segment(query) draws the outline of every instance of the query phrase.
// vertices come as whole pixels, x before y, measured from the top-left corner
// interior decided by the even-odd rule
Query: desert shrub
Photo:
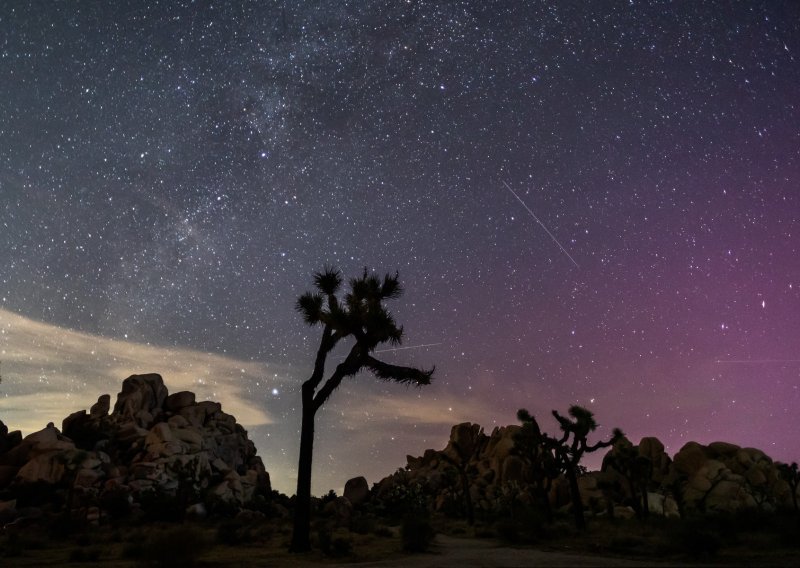
[[[779,515],[776,529],[778,545],[790,548],[800,549],[800,516],[791,513],[789,514],[784,513]]]
[[[411,515],[425,515],[428,511],[428,499],[422,487],[418,482],[408,485],[397,484],[379,497],[376,501],[375,511],[379,514],[383,515],[389,518],[398,519]]]
[[[342,536],[334,536],[331,542],[331,548],[329,554],[334,557],[338,557],[349,556],[353,550],[353,544],[350,538]]]
[[[320,524],[317,528],[317,539],[319,548],[325,553],[330,550],[331,546],[332,536],[332,531],[331,527],[325,524]]]
[[[325,505],[336,500],[338,497],[336,493],[333,489],[330,489],[328,493],[319,499],[320,509],[324,508]]]
[[[59,491],[55,485],[41,481],[37,481],[32,483],[26,483],[18,486],[15,490],[14,497],[17,501],[16,509],[20,509],[30,507],[39,507],[43,508],[55,505],[59,507],[63,501],[63,491]]]
[[[38,531],[29,528],[24,530],[9,530],[0,542],[0,558],[9,558],[18,557],[24,555],[26,551],[45,549],[47,542]],[[5,565],[2,561],[0,566]]]
[[[495,528],[497,536],[504,541],[511,544],[519,544],[523,539],[521,534],[519,525],[512,519],[502,519],[495,524]]]
[[[100,550],[95,548],[76,548],[71,551],[68,558],[68,562],[73,563],[98,562],[100,558]]]
[[[25,549],[24,542],[15,534],[11,534],[0,543],[0,557],[11,558],[18,557],[22,555]]]
[[[56,517],[55,517],[48,527],[49,535],[51,539],[62,539],[70,537],[75,534],[75,532],[83,528],[84,523],[71,518],[69,515],[60,514]]]
[[[644,539],[635,535],[625,534],[619,534],[610,538],[608,542],[608,548],[613,551],[620,552],[629,552],[640,547],[645,543]]]
[[[251,537],[255,540],[257,539],[262,541],[269,540],[276,534],[279,532],[276,524],[272,523],[262,522],[254,529],[254,533]]]
[[[144,540],[132,540],[124,544],[121,553],[121,557],[134,560],[144,558],[146,548]]]
[[[715,557],[721,545],[719,534],[706,525],[701,521],[689,521],[681,524],[677,531],[677,542],[681,551],[687,554],[693,558],[702,558],[707,559]]]
[[[401,537],[403,548],[406,552],[418,553],[427,551],[435,535],[435,532],[431,524],[429,519],[422,515],[407,515],[404,519],[401,526]]]
[[[493,538],[497,537],[497,534],[492,528],[486,527],[475,528],[475,538]]]
[[[343,557],[351,555],[353,551],[353,544],[352,540],[344,530],[331,531],[330,527],[326,525],[322,525],[318,530],[318,541],[320,549],[325,555],[333,557]]]
[[[198,558],[202,553],[206,544],[203,533],[199,528],[184,525],[153,533],[149,538],[142,558],[148,565],[155,566],[182,567],[190,567],[195,565]]]
[[[538,509],[530,507],[517,507],[519,512],[513,517],[506,517],[500,519],[494,523],[494,529],[498,537],[507,542],[512,544],[525,543],[533,543],[545,538],[549,537],[549,529],[543,512]]]
[[[126,517],[131,511],[131,503],[129,495],[125,490],[119,489],[112,489],[103,493],[100,498],[100,507],[105,510],[112,519],[120,519]]]
[[[234,546],[240,544],[243,540],[243,532],[246,530],[242,523],[234,519],[227,519],[218,525],[216,535],[217,542],[229,546]]]
[[[264,526],[259,520],[249,520],[240,516],[232,519],[226,519],[219,524],[217,528],[216,539],[219,543],[230,546],[253,542],[256,538],[257,534],[263,537],[269,538],[273,532],[273,528],[269,526]],[[260,526],[261,530],[256,530]]]
[[[48,541],[40,532],[28,532],[30,533],[16,534],[12,535],[14,539],[21,546],[23,550],[43,550],[47,548]]]
[[[353,516],[351,523],[351,531],[357,534],[364,535],[372,533],[376,530],[377,522],[375,518],[369,515],[357,514]]]
[[[274,505],[270,496],[261,494],[255,494],[251,500],[244,504],[244,509],[258,512],[263,514],[267,517],[272,517],[276,516]]]
[[[446,493],[441,505],[437,510],[449,518],[459,519],[465,517],[464,504],[464,500],[459,493],[454,491]]]
[[[234,517],[239,513],[240,509],[238,505],[223,499],[217,495],[211,494],[205,498],[205,503],[209,515],[215,517],[225,517],[229,518]]]
[[[159,494],[154,491],[142,492],[140,496],[141,509],[145,514],[144,520],[149,523],[162,521],[165,522],[178,522],[183,520],[185,510],[180,507],[180,503],[176,497],[166,494]]]

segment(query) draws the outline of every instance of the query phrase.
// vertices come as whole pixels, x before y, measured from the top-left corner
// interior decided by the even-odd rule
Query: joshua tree
[[[296,308],[308,325],[322,325],[323,329],[311,376],[302,384],[302,421],[294,525],[290,551],[295,552],[310,551],[310,500],[315,414],[345,377],[352,376],[365,368],[380,379],[419,386],[430,383],[434,371],[388,364],[372,357],[376,347],[387,342],[397,345],[401,343],[403,331],[383,304],[384,300],[400,297],[402,290],[397,273],[393,276],[387,274],[382,280],[364,270],[363,276],[350,280],[350,289],[341,302],[338,296],[343,278],[338,270],[326,267],[323,271],[314,274],[315,292],[307,292],[297,300]],[[343,361],[336,365],[329,377],[323,382],[327,357],[337,344],[344,339],[352,340],[352,346]]]
[[[461,444],[455,441],[450,443],[457,456],[456,460],[445,453],[440,453],[441,457],[455,468],[460,481],[464,507],[467,517],[468,525],[473,526],[475,522],[474,507],[470,491],[471,482],[470,478],[473,469],[470,464],[480,453],[483,448],[481,443],[485,437],[482,428],[477,431],[475,436]]]
[[[588,435],[595,430],[597,426],[592,412],[580,406],[574,405],[569,408],[568,414],[573,418],[562,417],[555,409],[552,413],[558,422],[562,431],[562,436],[558,439],[555,454],[569,482],[571,496],[576,527],[580,530],[584,530],[586,526],[583,514],[583,506],[577,480],[579,472],[580,461],[585,453],[590,453],[602,448],[609,447],[622,437],[623,433],[620,429],[615,428],[611,439],[604,442],[598,442],[590,446],[587,441]]]
[[[612,439],[589,446],[587,440],[589,434],[595,430],[597,426],[591,411],[573,404],[568,412],[572,419],[562,417],[556,410],[551,412],[559,423],[562,433],[561,438],[555,438],[541,432],[538,424],[533,416],[525,409],[519,409],[517,417],[523,424],[523,429],[516,442],[520,444],[519,450],[528,456],[528,460],[534,468],[539,467],[540,486],[545,489],[539,495],[546,497],[549,483],[546,478],[554,477],[563,472],[568,479],[576,527],[580,530],[586,529],[583,514],[583,506],[577,480],[583,468],[580,464],[583,455],[610,446],[623,436],[622,431],[615,427]],[[549,501],[545,510],[549,510]]]
[[[684,496],[685,490],[688,483],[688,475],[683,472],[679,472],[674,466],[662,481],[661,486],[661,490],[667,495],[672,496],[678,509],[679,517],[686,518],[687,511]]]
[[[652,463],[649,458],[640,454],[637,447],[632,445],[627,439],[620,439],[615,445],[613,450],[604,461],[604,468],[610,466],[620,474],[626,480],[634,509],[638,518],[645,518],[649,516],[648,490],[653,471]]]
[[[514,437],[515,445],[514,452],[527,462],[532,486],[537,498],[540,502],[547,521],[552,522],[552,510],[550,506],[549,493],[553,481],[562,472],[554,454],[557,441],[542,432],[535,418],[525,409],[520,409],[517,414],[517,418],[522,424],[521,431]]]

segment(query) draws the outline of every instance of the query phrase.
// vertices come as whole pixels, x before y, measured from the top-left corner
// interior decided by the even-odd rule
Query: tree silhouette
[[[679,516],[686,519],[687,511],[687,504],[684,498],[684,495],[689,478],[687,473],[680,471],[676,468],[672,467],[668,475],[662,480],[661,489],[666,496],[671,496],[674,500],[678,509]]]
[[[440,454],[443,459],[455,468],[461,484],[461,489],[464,508],[467,516],[467,521],[470,526],[475,524],[474,506],[470,492],[471,478],[474,469],[471,465],[471,462],[478,457],[483,447],[482,442],[485,437],[482,428],[478,428],[474,436],[460,444],[456,440],[451,441],[451,446],[457,456],[455,459],[444,452]]]
[[[562,431],[562,436],[558,439],[555,448],[555,454],[568,480],[573,507],[574,519],[578,530],[584,530],[586,525],[583,513],[583,505],[577,480],[580,461],[585,453],[590,453],[602,448],[609,447],[622,437],[623,433],[620,429],[615,428],[611,439],[604,442],[598,442],[590,446],[587,441],[588,435],[595,430],[597,426],[592,412],[580,406],[574,405],[569,408],[568,413],[573,419],[561,416],[555,409],[552,413],[558,422]]]
[[[614,469],[624,478],[627,483],[632,505],[638,518],[647,518],[650,513],[649,509],[648,492],[653,470],[652,462],[649,458],[640,454],[637,446],[633,446],[629,440],[622,438],[615,443],[613,451],[609,453],[603,463],[603,470],[609,467]]]
[[[418,386],[429,384],[434,371],[388,364],[372,357],[376,347],[387,342],[396,345],[401,344],[403,331],[383,304],[385,300],[397,298],[403,293],[398,275],[386,275],[382,280],[364,270],[362,277],[350,279],[350,290],[341,302],[337,296],[343,283],[339,270],[328,267],[313,276],[316,292],[308,292],[297,298],[296,309],[310,326],[322,325],[323,329],[311,376],[302,385],[302,416],[300,448],[293,534],[290,548],[291,552],[304,552],[310,550],[310,521],[311,483],[315,414],[345,377],[352,376],[364,369],[369,370],[379,379]],[[323,382],[327,357],[337,344],[344,339],[351,339],[353,343],[346,357],[334,369],[328,378]]]
[[[597,425],[591,411],[573,404],[567,412],[572,419],[561,416],[556,410],[551,412],[559,423],[562,434],[559,439],[542,432],[535,418],[526,409],[520,409],[516,415],[522,423],[523,429],[515,440],[515,444],[519,444],[518,451],[525,455],[534,473],[538,477],[539,493],[545,507],[545,512],[549,515],[549,501],[545,501],[550,484],[548,480],[563,472],[568,479],[576,526],[580,531],[586,528],[581,497],[577,479],[581,470],[580,461],[585,453],[590,453],[602,448],[609,447],[623,436],[622,431],[615,427],[612,439],[589,446],[587,441],[588,435],[596,429]]]
[[[554,453],[557,441],[542,432],[535,418],[525,409],[520,409],[517,414],[517,418],[522,424],[521,430],[514,437],[515,446],[514,453],[522,458],[529,467],[529,479],[534,492],[542,507],[547,522],[551,522],[553,518],[550,504],[549,495],[553,480],[557,478],[562,472]]]

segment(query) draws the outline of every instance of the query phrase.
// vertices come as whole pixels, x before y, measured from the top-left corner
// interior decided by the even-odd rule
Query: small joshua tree
[[[653,470],[651,459],[640,454],[637,447],[632,445],[629,440],[621,438],[614,446],[613,450],[604,462],[604,466],[610,466],[620,474],[626,480],[632,500],[632,505],[638,518],[645,518],[649,516],[648,488]]]
[[[610,446],[623,436],[622,430],[615,428],[611,439],[590,445],[587,440],[590,433],[594,431],[597,426],[592,412],[580,406],[574,405],[569,408],[568,414],[572,419],[561,416],[555,409],[552,413],[558,422],[562,431],[562,436],[557,440],[558,444],[555,448],[556,456],[568,480],[573,507],[574,519],[578,530],[585,530],[586,526],[582,501],[577,480],[580,469],[580,461],[584,455]]]
[[[535,418],[525,409],[520,409],[517,414],[517,418],[522,424],[520,432],[516,434],[514,440],[515,444],[514,453],[522,458],[529,467],[529,478],[535,494],[541,505],[547,521],[552,522],[552,510],[550,505],[549,494],[553,480],[560,475],[561,469],[554,453],[557,441],[542,432]]]
[[[464,507],[467,517],[468,525],[473,526],[475,522],[474,507],[470,491],[472,468],[470,464],[480,453],[483,447],[480,442],[484,435],[481,428],[474,437],[462,444],[455,441],[451,441],[451,446],[455,451],[457,458],[452,458],[446,453],[440,453],[442,458],[455,468],[461,484],[461,489]]]
[[[564,472],[569,484],[575,522],[578,529],[583,531],[586,527],[581,496],[577,480],[583,468],[579,463],[584,455],[612,445],[623,436],[622,431],[615,427],[611,440],[588,445],[588,435],[598,427],[592,412],[580,406],[574,405],[569,408],[568,414],[571,418],[563,417],[555,410],[551,412],[559,424],[562,434],[557,438],[542,433],[536,421],[527,410],[521,409],[518,413],[518,418],[523,424],[522,449],[541,461],[539,466],[545,469],[538,475],[552,475],[556,472]],[[534,451],[534,445],[539,448]]]

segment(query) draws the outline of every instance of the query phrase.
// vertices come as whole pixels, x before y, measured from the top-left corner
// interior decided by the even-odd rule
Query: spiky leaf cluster
[[[350,290],[345,296],[341,305],[337,297],[342,281],[340,273],[330,267],[314,275],[315,292],[307,292],[297,300],[296,308],[308,325],[322,324],[330,327],[335,342],[352,335],[366,353],[372,352],[379,344],[388,342],[396,346],[402,342],[403,328],[399,326],[384,305],[385,300],[397,298],[403,293],[398,275],[386,275],[382,279],[365,271],[361,277],[350,280]]]
[[[362,275],[349,281],[349,291],[340,299],[339,295],[343,281],[341,273],[332,267],[326,267],[320,272],[315,273],[313,279],[315,291],[306,293],[299,297],[295,307],[306,323],[313,326],[319,324],[325,327],[320,351],[323,355],[328,353],[344,338],[353,337],[356,342],[349,357],[342,365],[346,375],[350,375],[365,367],[369,369],[380,379],[419,385],[429,384],[434,370],[426,371],[393,365],[376,360],[371,355],[380,344],[400,345],[403,338],[403,329],[384,305],[385,300],[399,298],[403,291],[398,274],[387,274],[382,278],[365,270]]]

